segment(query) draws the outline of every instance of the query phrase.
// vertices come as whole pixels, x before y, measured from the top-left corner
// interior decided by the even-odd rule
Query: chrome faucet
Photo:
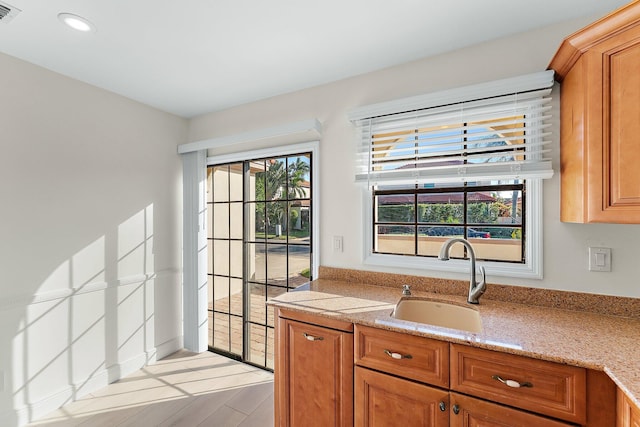
[[[442,247],[438,258],[441,260],[446,261],[450,259],[449,254],[450,248],[456,243],[462,243],[467,248],[471,264],[471,273],[469,293],[467,301],[471,304],[478,304],[480,298],[486,290],[486,281],[485,268],[480,265],[480,270],[482,277],[480,282],[476,282],[476,257],[473,248],[469,242],[462,238],[453,238],[446,241],[445,242]]]

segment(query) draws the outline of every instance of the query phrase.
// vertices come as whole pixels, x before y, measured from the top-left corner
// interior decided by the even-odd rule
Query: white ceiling
[[[0,0],[22,10],[12,21],[0,24],[0,51],[60,73],[183,117],[190,117],[384,68],[492,39],[583,16],[602,16],[629,1],[624,0],[243,0]],[[68,12],[84,16],[97,27],[96,33],[80,33],[63,26],[57,18],[59,12]]]

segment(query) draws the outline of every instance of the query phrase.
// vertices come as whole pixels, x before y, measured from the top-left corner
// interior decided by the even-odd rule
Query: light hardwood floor
[[[28,426],[67,427],[75,426],[94,427],[134,426],[138,427],[157,426],[229,426],[260,427],[273,426],[273,374],[263,370],[208,352],[197,354],[182,350],[166,358],[64,407],[33,423]]]

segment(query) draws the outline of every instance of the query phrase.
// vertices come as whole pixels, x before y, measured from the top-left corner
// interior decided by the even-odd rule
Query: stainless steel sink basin
[[[391,316],[396,319],[421,323],[437,326],[473,332],[478,332],[482,331],[482,322],[478,311],[474,308],[441,301],[425,299],[407,298],[399,301],[394,310]]]

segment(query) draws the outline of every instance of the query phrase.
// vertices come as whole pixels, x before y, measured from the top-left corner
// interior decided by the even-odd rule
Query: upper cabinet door
[[[548,67],[556,71],[556,79],[562,83],[561,95],[561,221],[578,222],[640,223],[640,1],[635,1],[566,38]]]
[[[608,168],[603,175],[609,179],[605,186],[607,190],[607,209],[623,211],[629,209],[637,213],[640,206],[640,27],[636,27],[633,32],[622,34],[611,41],[619,43],[609,51],[602,52],[605,81],[609,86],[609,90],[604,92],[609,96],[608,104],[605,100],[604,118],[610,120],[609,132],[605,137],[606,157],[604,164]]]

